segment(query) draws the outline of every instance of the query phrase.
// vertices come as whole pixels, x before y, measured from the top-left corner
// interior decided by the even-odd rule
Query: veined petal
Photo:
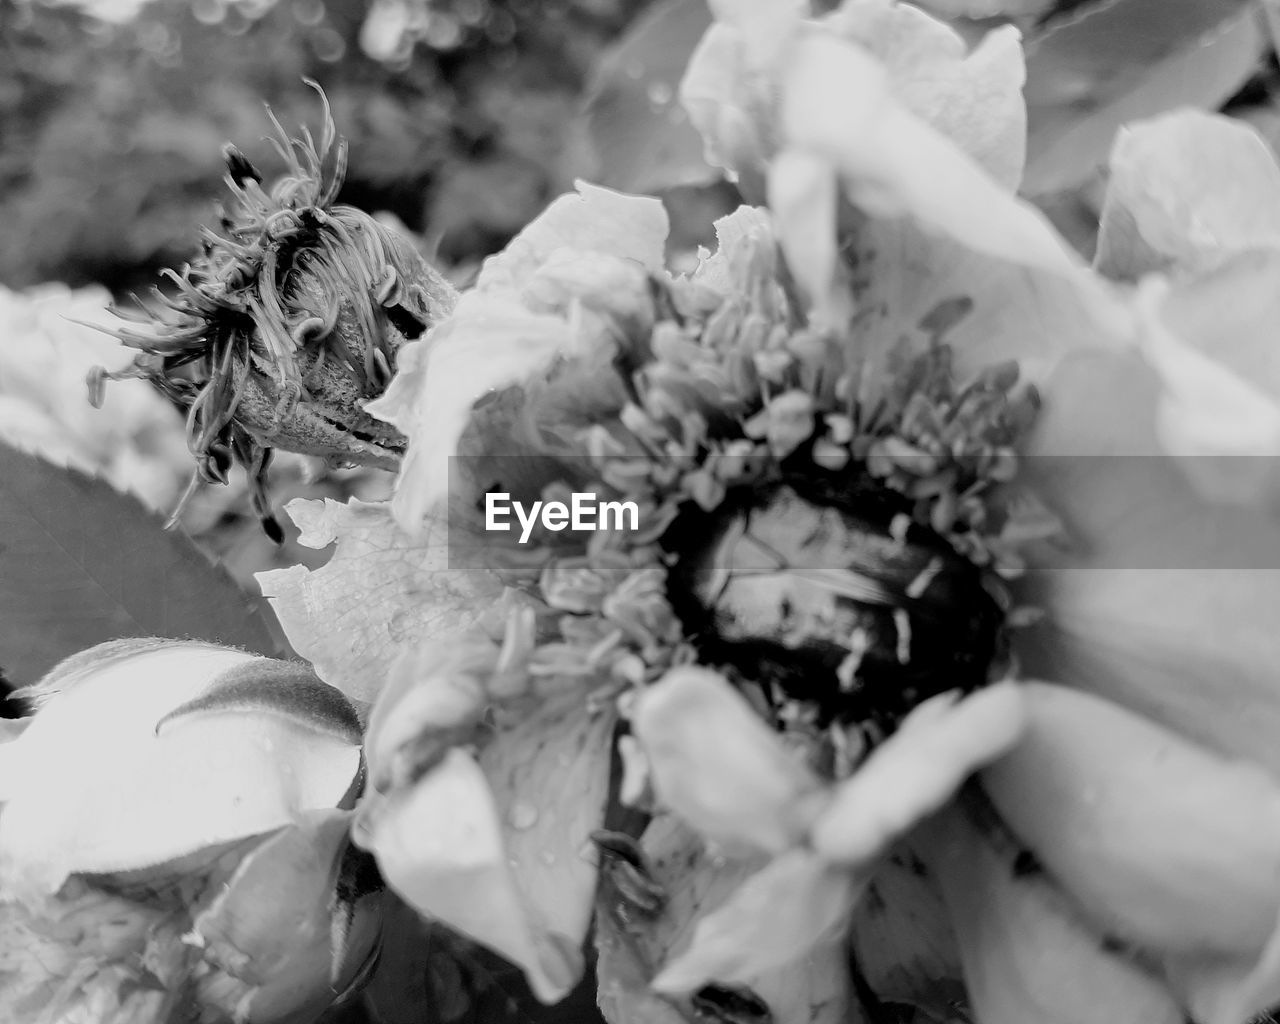
[[[1129,125],[1119,132],[1110,159],[1110,173],[1100,227],[1095,267],[1114,279],[1135,280],[1147,273],[1166,270],[1181,275],[1210,269],[1234,253],[1253,248],[1280,246],[1280,170],[1269,147],[1253,128],[1233,118],[1191,110],[1181,110]],[[1230,316],[1231,307],[1221,306],[1216,311]]]
[[[741,695],[718,673],[699,667],[677,668],[639,694],[632,717],[633,730],[648,759],[651,779],[661,803],[705,837],[728,848],[778,853],[795,844],[805,833],[818,804],[823,800],[820,780],[770,730]]]
[[[324,566],[314,570],[298,565],[257,574],[259,585],[278,616],[295,650],[312,662],[319,675],[358,702],[372,703],[387,681],[392,665],[403,649],[469,626],[503,589],[495,576],[478,568],[451,568],[451,552],[466,564],[466,541],[456,539],[451,549],[447,522],[433,519],[416,538],[398,528],[386,503],[368,503],[353,499],[344,504],[327,499],[323,502],[295,500],[286,509],[301,529],[300,543],[320,549],[336,542],[336,551]]]
[[[603,825],[609,781],[611,748],[616,714],[610,707],[593,713],[582,693],[573,693],[566,700],[539,708],[510,727],[501,729],[482,751],[478,760],[488,779],[503,823],[504,843],[517,882],[538,924],[576,949],[584,943],[592,915],[597,879],[597,857],[589,836]]]
[[[833,867],[809,849],[797,848],[782,853],[744,883],[717,909],[698,919],[689,948],[670,962],[652,982],[657,991],[676,993],[692,991],[709,982],[746,983],[758,975],[783,966],[841,938],[854,903],[867,879]]]
[[[851,777],[840,784],[814,824],[811,835],[812,847],[830,862],[865,869],[924,818],[941,808],[973,772],[1005,754],[1018,740],[1027,722],[1022,692],[1015,683],[999,683],[958,701],[953,694],[944,694],[921,703],[903,722],[898,731],[872,753]]]
[[[1017,873],[1013,865],[1015,854],[995,848],[989,839],[952,809],[945,812],[927,836],[927,845],[959,938],[969,997],[977,1019],[986,1024],[1098,1024],[1181,1024],[1185,1015],[1155,978],[1104,947],[1099,936],[1089,931],[1073,914],[1065,899],[1042,875]]]
[[[110,645],[97,663],[87,651],[75,665],[57,667],[44,684],[39,711],[21,736],[3,747],[6,803],[0,818],[0,876],[6,889],[23,894],[53,893],[72,872],[112,872],[153,866],[214,846],[281,828],[305,810],[336,807],[348,793],[359,771],[360,749],[347,715],[328,729],[289,713],[220,712],[172,714],[195,705],[230,671],[241,685],[260,667],[269,683],[280,662],[202,643],[174,642]],[[312,676],[312,687],[329,689]]]
[[[536,996],[551,1004],[569,992],[583,967],[579,949],[536,930],[508,863],[499,811],[481,768],[470,755],[455,747],[435,767],[412,786],[389,797],[367,817],[355,837],[373,853],[388,884],[423,915],[438,920],[499,953],[523,969]]]
[[[913,1005],[943,1020],[954,1004],[963,1002],[965,998],[959,948],[949,915],[936,879],[916,852],[904,845],[878,866],[854,912],[851,940],[855,961],[867,984],[882,1000]]]
[[[1160,397],[1160,382],[1137,354],[1081,354],[1065,361],[1045,385],[1043,410],[1022,462],[1026,481],[1064,523],[1071,550],[1040,557],[1023,598],[1046,611],[1042,623],[1018,637],[1018,653],[1027,671],[1105,696],[1230,756],[1248,757],[1280,774],[1280,750],[1273,740],[1280,727],[1280,693],[1273,668],[1280,660],[1280,639],[1269,610],[1280,604],[1280,564],[1271,560],[1280,543],[1280,529],[1267,509],[1214,504],[1193,485],[1174,458],[1164,455],[1155,431],[1154,410]]]
[[[1153,951],[1185,955],[1238,956],[1252,965],[1274,932],[1280,908],[1280,785],[1259,767],[1213,755],[1156,724],[1097,697],[1046,684],[1024,683],[1031,720],[1025,737],[1010,753],[982,773],[982,784],[1014,835],[1029,847],[1050,874],[1108,934]]]

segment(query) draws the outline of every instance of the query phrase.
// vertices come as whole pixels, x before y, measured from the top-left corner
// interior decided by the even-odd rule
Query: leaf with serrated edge
[[[59,468],[0,444],[0,647],[5,673],[14,684],[32,683],[61,659],[94,644],[121,637],[157,635],[192,637],[242,646],[266,654],[280,653],[268,618],[219,566],[215,565],[180,533],[162,530],[161,520],[130,496],[119,493],[104,482],[70,469]]]

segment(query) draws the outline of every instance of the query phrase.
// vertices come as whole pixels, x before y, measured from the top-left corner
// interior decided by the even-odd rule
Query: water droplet
[[[508,816],[508,821],[512,828],[519,830],[526,830],[533,827],[537,823],[539,815],[536,807],[531,803],[524,801],[517,801],[511,807]]]
[[[668,83],[660,81],[654,81],[649,83],[646,90],[650,102],[656,107],[663,107],[670,103],[673,97],[673,90]]]

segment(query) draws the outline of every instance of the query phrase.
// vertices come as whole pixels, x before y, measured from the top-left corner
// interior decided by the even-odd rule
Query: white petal
[[[572,988],[582,968],[580,951],[572,945],[558,944],[552,936],[536,933],[508,862],[498,810],[482,770],[468,754],[456,748],[448,752],[442,762],[411,787],[387,799],[354,835],[374,853],[387,883],[422,914],[436,920],[489,947],[523,969],[536,996],[548,1003],[558,1001]]]

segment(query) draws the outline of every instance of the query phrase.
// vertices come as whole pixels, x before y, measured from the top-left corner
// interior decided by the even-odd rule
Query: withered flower
[[[364,403],[381,395],[395,372],[398,350],[451,312],[457,293],[407,240],[359,209],[334,203],[346,170],[346,142],[338,137],[326,97],[315,82],[324,104],[324,127],[319,146],[305,127],[299,139],[290,138],[268,107],[267,113],[276,134],[270,141],[287,164],[287,172],[267,188],[255,166],[233,145],[224,146],[230,202],[219,210],[219,231],[202,228],[201,254],[179,271],[164,270],[172,290],[155,289],[151,303],[136,298],[138,309],[112,309],[127,324],[109,332],[140,354],[127,369],[109,373],[99,368],[90,375],[91,401],[99,402],[104,380],[138,377],[150,380],[187,411],[187,439],[197,467],[189,492],[202,480],[225,483],[232,462],[244,465],[253,486],[255,507],[271,529],[264,489],[264,474],[274,449],[324,457],[334,464],[397,467],[405,439],[392,427],[365,413]]]

